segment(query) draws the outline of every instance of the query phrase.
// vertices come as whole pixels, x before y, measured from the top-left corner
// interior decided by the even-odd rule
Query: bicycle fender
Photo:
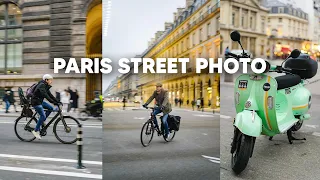
[[[254,137],[258,137],[261,135],[262,129],[262,119],[257,115],[258,114],[254,111],[245,110],[237,114],[235,119],[234,126],[236,126],[243,134]]]

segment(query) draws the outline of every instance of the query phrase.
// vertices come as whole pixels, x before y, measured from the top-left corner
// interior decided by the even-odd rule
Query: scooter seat
[[[286,75],[275,77],[276,82],[277,80],[278,85],[277,90],[279,90],[294,86],[300,83],[301,81],[301,80],[300,76],[296,75],[286,74]]]

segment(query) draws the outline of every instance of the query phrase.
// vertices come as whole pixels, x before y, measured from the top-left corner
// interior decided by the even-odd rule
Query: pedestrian
[[[61,102],[63,105],[63,110],[61,111],[65,112],[68,112],[68,108],[70,104],[70,95],[68,91],[68,90],[65,89],[62,93],[61,91]]]
[[[68,111],[66,112],[69,112],[71,110],[72,106],[72,104],[73,100],[71,98],[74,93],[69,86],[67,91],[68,91],[70,97],[70,101],[68,105]]]
[[[60,91],[58,89],[56,92],[56,96],[55,96],[58,101],[60,102],[61,98],[60,95]]]
[[[15,110],[15,112],[19,112],[17,111],[17,107],[15,103],[16,101],[14,97],[14,93],[11,89],[11,93],[9,90],[10,93],[9,98],[10,105],[13,105]]]
[[[198,98],[196,103],[198,111],[200,110],[201,101],[200,98]]]
[[[126,97],[125,95],[122,101],[123,103],[123,110],[125,110],[126,104],[125,104],[127,100],[126,101]]]
[[[6,91],[5,95],[3,97],[3,101],[4,101],[6,106],[5,107],[6,110],[5,113],[9,113],[9,110],[8,112],[10,105],[10,91]]]
[[[189,98],[187,101],[187,107],[189,104]]]
[[[40,81],[37,85],[34,92],[33,93],[33,97],[31,97],[31,105],[35,108],[36,112],[40,115],[40,117],[35,128],[32,132],[34,136],[38,139],[41,139],[40,132],[39,134],[40,128],[43,123],[54,109],[50,104],[43,101],[45,97],[49,102],[54,104],[55,105],[60,105],[61,103],[51,94],[50,90],[53,79],[52,75],[46,74],[43,76],[43,80]],[[44,109],[49,109],[45,113]]]
[[[192,100],[192,106],[194,112],[194,108],[196,104],[195,100]]]
[[[175,106],[178,106],[178,100],[179,102],[178,98],[175,98]]]
[[[208,106],[211,107],[211,100],[208,100]]]
[[[229,52],[230,52],[229,48],[228,46],[225,50],[225,59],[227,57]]]
[[[179,107],[181,108],[182,101],[180,97],[179,102]]]
[[[204,110],[204,100],[205,99],[201,98],[201,105],[202,113]]]
[[[76,88],[74,92],[73,91],[72,103],[72,107],[74,112],[76,112],[77,108],[78,108],[78,104],[79,94]]]

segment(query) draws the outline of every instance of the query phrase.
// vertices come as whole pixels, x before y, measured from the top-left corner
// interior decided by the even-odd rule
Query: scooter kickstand
[[[296,138],[292,136],[292,131],[290,128],[287,132],[288,139],[290,144],[294,143],[293,142],[293,140],[306,140],[306,138]]]
[[[273,136],[270,136],[269,139],[271,142],[273,138]]]

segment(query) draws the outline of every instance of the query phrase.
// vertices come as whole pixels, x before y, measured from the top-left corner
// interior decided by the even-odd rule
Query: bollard
[[[83,141],[82,134],[82,125],[80,124],[78,124],[77,142],[78,152],[78,162],[77,169],[84,169],[85,167],[84,165],[83,167],[82,160],[82,144],[83,146],[82,139]]]

